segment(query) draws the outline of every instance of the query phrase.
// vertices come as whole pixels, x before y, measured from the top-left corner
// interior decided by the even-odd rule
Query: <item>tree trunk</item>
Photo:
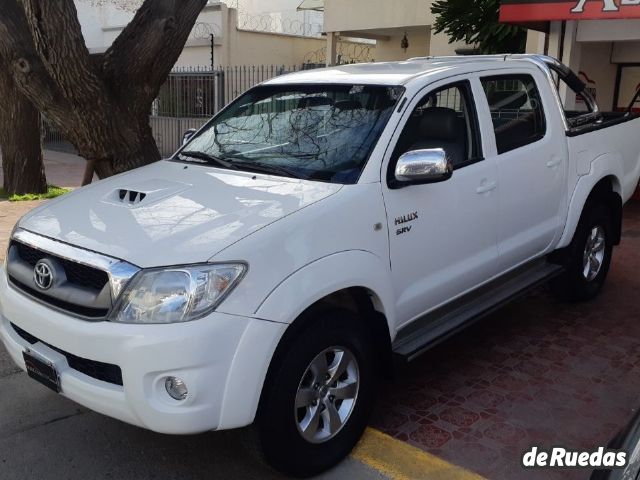
[[[22,93],[18,91],[11,78],[2,67],[2,62],[0,62],[0,147],[2,151],[3,183],[4,190],[7,194],[46,193],[47,185],[44,168],[42,144],[40,132],[41,124],[40,115],[34,106]]]
[[[152,103],[181,53],[196,20],[208,0],[145,0],[132,19],[104,54],[91,55],[84,42],[74,0],[0,0],[0,56],[8,59],[8,71],[19,89],[76,148],[79,154],[92,163],[86,170],[85,181],[90,181],[92,168],[101,179],[160,160],[160,154],[153,138],[148,118]]]
[[[84,181],[89,183],[94,173],[101,179],[158,161],[161,157],[150,127],[147,115],[142,115],[143,119],[130,118],[125,112],[117,113],[118,122],[114,122],[105,130],[95,127],[102,120],[96,112],[86,112],[82,121],[74,126],[71,131],[65,132],[65,136],[76,146],[79,155],[89,160],[85,173]]]

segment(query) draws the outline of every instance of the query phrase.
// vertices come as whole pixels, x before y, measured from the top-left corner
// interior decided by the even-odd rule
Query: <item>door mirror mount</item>
[[[197,130],[192,128],[185,131],[182,138],[182,144],[183,146],[187,144],[197,131]]]
[[[410,185],[426,184],[443,182],[449,180],[453,174],[453,166],[444,149],[436,148],[438,149],[427,149],[410,151],[400,156],[396,165],[395,172],[395,186],[400,187]]]

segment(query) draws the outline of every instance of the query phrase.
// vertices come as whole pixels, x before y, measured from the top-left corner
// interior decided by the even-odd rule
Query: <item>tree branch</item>
[[[60,89],[64,97],[74,103],[76,107],[88,107],[93,105],[95,101],[103,91],[103,85],[93,68],[89,53],[84,40],[73,0],[59,0],[51,1],[31,0],[19,0],[23,7],[28,27],[31,33],[35,49],[41,59],[45,69]]]
[[[23,9],[16,0],[1,0],[0,5],[0,57],[4,58],[5,66],[11,74],[16,85],[38,108],[42,112],[49,116],[58,116],[69,110],[69,105],[50,76],[35,48],[31,34],[27,26],[27,21]]]
[[[153,101],[171,69],[179,57],[195,23],[207,0],[145,0],[133,19],[121,33],[104,55],[103,71],[109,86],[134,102],[147,103]]]

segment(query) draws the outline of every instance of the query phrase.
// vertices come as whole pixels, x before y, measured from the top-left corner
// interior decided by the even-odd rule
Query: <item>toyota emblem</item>
[[[37,287],[43,290],[48,290],[53,285],[54,277],[53,272],[51,267],[48,263],[41,259],[34,267],[34,281]]]

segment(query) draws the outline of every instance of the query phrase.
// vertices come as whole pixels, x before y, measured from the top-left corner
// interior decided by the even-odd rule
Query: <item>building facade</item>
[[[321,35],[322,25],[322,13],[309,13],[296,11],[299,0],[281,0],[276,4],[269,3],[269,8],[281,10],[266,12],[257,7],[266,3],[249,0],[227,0],[227,2],[209,2],[200,15],[177,63],[176,67],[197,67],[249,65],[273,65],[300,66],[313,60],[327,44]],[[76,0],[76,6],[86,44],[91,53],[101,53],[107,50],[123,29],[132,19],[141,2],[135,0],[115,2],[104,2],[89,0]]]
[[[430,7],[433,2],[426,0],[404,0],[400,2],[390,2],[386,0],[305,0],[300,7],[324,11],[324,28],[327,38],[327,63],[331,65],[341,63],[339,44],[340,38],[355,38],[375,41],[375,52],[373,56],[375,61],[387,61],[404,60],[412,57],[434,55],[454,55],[458,49],[470,47],[464,43],[450,44],[448,36],[444,34],[435,34],[432,26],[436,22]]]
[[[640,2],[636,0],[561,0],[551,3],[541,0],[502,0],[500,16],[502,22],[526,26],[529,30],[527,46],[527,53],[543,53],[555,57],[577,72],[597,99],[602,110],[625,110],[640,87]],[[565,89],[561,93],[567,109],[581,108],[580,100]],[[640,108],[640,102],[633,107]]]

